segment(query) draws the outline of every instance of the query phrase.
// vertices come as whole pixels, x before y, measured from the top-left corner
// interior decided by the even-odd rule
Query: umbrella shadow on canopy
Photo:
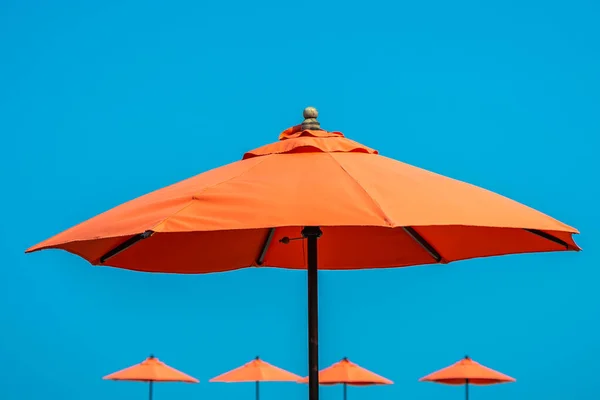
[[[322,385],[343,385],[343,399],[347,400],[347,386],[358,386],[389,385],[394,383],[392,381],[362,367],[352,362],[346,356],[342,360],[320,371],[319,372],[319,383]],[[309,383],[308,377],[298,380],[298,383]]]
[[[263,266],[308,270],[308,331],[309,391],[311,400],[318,400],[318,269],[334,270],[401,267],[429,264],[444,264],[465,259],[522,253],[580,250],[572,237],[576,229],[531,208],[489,191],[379,155],[378,151],[346,138],[341,132],[323,130],[318,122],[316,109],[309,107],[304,111],[304,122],[281,133],[279,141],[247,152],[241,160],[212,170],[125,203],[29,248],[27,252],[53,248],[65,250],[84,258],[92,264],[149,272],[178,273],[208,273]]]
[[[211,379],[209,382],[236,383],[245,382],[255,382],[255,399],[259,400],[260,396],[260,382],[295,382],[301,377],[297,375],[270,364],[261,359],[257,356],[255,359],[239,367]]]
[[[484,366],[478,363],[466,355],[465,358],[452,365],[437,371],[420,379],[421,382],[431,382],[449,385],[464,385],[466,399],[468,400],[469,396],[469,385],[489,385],[516,382],[514,378]]]
[[[197,379],[190,376],[167,365],[163,362],[151,355],[147,359],[140,363],[116,372],[103,377],[104,380],[127,381],[149,382],[149,400],[153,399],[153,386],[154,382],[172,382],[199,383]]]

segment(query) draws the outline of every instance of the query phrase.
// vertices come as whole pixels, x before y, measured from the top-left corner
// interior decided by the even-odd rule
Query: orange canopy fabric
[[[488,385],[504,383],[515,382],[514,378],[508,376],[484,366],[474,361],[468,357],[465,358],[452,365],[424,377],[419,380],[421,381],[432,382],[450,385],[463,385],[467,384],[480,385]]]
[[[257,358],[237,368],[211,379],[210,382],[222,382],[226,383],[249,382],[278,381],[290,381],[294,382],[301,378],[299,376],[270,364],[257,357]]]
[[[175,382],[198,383],[198,380],[173,368],[168,366],[154,357],[151,356],[141,363],[106,376],[102,379],[109,380],[132,381],[153,382]]]
[[[319,372],[319,383],[322,385],[327,385],[344,384],[356,386],[381,385],[392,384],[394,383],[390,380],[361,367],[345,358],[340,361],[324,369]],[[298,380],[299,383],[309,383],[308,377]]]
[[[287,241],[300,236],[303,226],[319,226],[324,234],[319,240],[318,268],[329,270],[398,267],[437,263],[516,253],[580,250],[572,237],[577,230],[535,210],[492,192],[379,155],[377,151],[345,138],[342,133],[292,127],[281,134],[280,141],[246,153],[243,160],[212,170],[125,203],[61,233],[27,250],[62,249],[80,256],[93,264],[150,272],[187,273],[210,273],[260,266],[307,269],[305,241]]]

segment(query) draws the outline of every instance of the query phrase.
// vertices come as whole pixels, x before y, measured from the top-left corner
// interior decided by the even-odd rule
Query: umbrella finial
[[[317,109],[313,107],[306,107],[303,112],[304,120],[302,124],[302,130],[321,130],[319,121],[317,121],[318,113]]]

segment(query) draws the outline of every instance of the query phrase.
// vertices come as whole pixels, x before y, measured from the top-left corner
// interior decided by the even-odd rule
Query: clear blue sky
[[[598,397],[597,370],[600,356],[599,225],[598,155],[600,119],[600,5],[592,0],[556,1],[494,1],[344,2],[234,1],[230,2],[110,0],[101,2],[3,0],[0,4],[0,106],[2,210],[0,229],[0,397],[5,400],[54,399],[144,399],[148,391],[142,384],[101,381],[102,375],[140,361],[150,353],[202,380],[200,385],[166,384],[156,387],[156,399],[254,399],[252,385],[207,384],[207,379],[260,355],[266,360],[302,375],[306,372],[306,278],[304,272],[266,269],[200,276],[152,275],[91,266],[73,255],[53,250],[24,256],[26,247],[122,202],[241,157],[244,151],[275,140],[280,131],[301,121],[301,110],[308,105],[319,107],[321,125],[379,150],[382,154],[490,189],[543,211],[580,229],[581,253],[524,255],[408,269],[320,273],[321,365],[325,366],[345,356],[395,381],[392,387],[349,389],[350,400],[463,399],[463,389],[416,382],[419,377],[466,355],[519,379],[516,384],[473,389],[473,399],[586,399]],[[264,385],[262,400],[306,400],[307,386],[292,384]],[[323,400],[341,399],[341,387],[321,389]]]

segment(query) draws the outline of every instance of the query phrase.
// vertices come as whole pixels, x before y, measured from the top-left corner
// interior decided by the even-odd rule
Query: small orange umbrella
[[[448,367],[442,369],[420,379],[423,382],[432,382],[450,385],[465,385],[466,400],[469,396],[469,385],[488,385],[515,382],[515,379],[486,367],[474,361],[466,355],[465,358]]]
[[[150,355],[147,359],[140,363],[103,377],[104,380],[134,381],[149,382],[149,400],[152,400],[153,394],[153,382],[175,382],[198,383],[198,380],[167,365]]]
[[[272,381],[289,381],[294,382],[301,378],[300,377],[292,373],[270,364],[262,360],[257,356],[255,359],[237,368],[211,379],[209,382],[235,383],[240,382],[255,382],[256,392],[256,400],[259,400],[259,382]]]
[[[352,362],[346,356],[342,360],[324,369],[319,372],[319,381],[321,385],[330,385],[343,384],[343,399],[347,400],[347,385],[358,386],[383,385],[393,384],[392,381],[374,373]],[[310,379],[306,378],[299,379],[298,383],[308,383]]]

